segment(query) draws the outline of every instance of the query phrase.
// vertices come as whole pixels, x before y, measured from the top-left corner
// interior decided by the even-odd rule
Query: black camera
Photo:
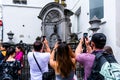
[[[86,53],[87,50],[86,49],[85,39],[87,39],[88,35],[88,33],[83,33],[83,42],[82,46],[83,50],[83,53]]]

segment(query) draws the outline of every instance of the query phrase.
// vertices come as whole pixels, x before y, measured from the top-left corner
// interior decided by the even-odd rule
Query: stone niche
[[[73,12],[67,9],[65,9],[65,7],[60,4],[53,2],[51,2],[44,6],[39,15],[38,18],[42,20],[42,27],[41,25],[42,36],[46,36],[46,37],[49,42],[50,48],[53,48],[54,45],[57,40],[60,39],[63,41],[66,41],[67,42],[70,36],[71,32],[71,25],[72,27],[70,20],[70,16],[74,15],[73,14]]]

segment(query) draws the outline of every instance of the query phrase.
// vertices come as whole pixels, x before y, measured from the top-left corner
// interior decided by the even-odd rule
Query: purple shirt
[[[85,72],[84,76],[84,80],[88,80],[87,79],[89,76],[91,72],[91,70],[95,57],[95,55],[94,54],[86,53],[83,53],[79,54],[76,58],[77,61],[84,66],[84,72],[85,70],[84,74]]]

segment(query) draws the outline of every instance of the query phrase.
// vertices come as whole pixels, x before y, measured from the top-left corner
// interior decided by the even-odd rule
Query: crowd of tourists
[[[6,43],[1,43],[0,46],[0,80],[20,80],[20,76],[22,67],[23,67],[23,59],[24,51],[22,47],[23,46],[17,45],[13,47],[14,46],[10,46],[10,44]]]
[[[116,60],[113,54],[112,48],[110,46],[106,46],[106,40],[107,40],[106,36],[102,33],[96,33],[94,34],[93,34],[91,39],[90,41],[88,37],[83,36],[83,38],[81,38],[77,47],[75,50],[75,52],[73,52],[70,45],[65,42],[59,41],[56,42],[53,49],[51,51],[49,45],[49,44],[46,38],[45,37],[44,41],[36,41],[33,45],[33,51],[28,53],[28,61],[30,65],[30,75],[31,75],[30,79],[33,80],[77,80],[77,78],[75,78],[76,72],[76,62],[79,62],[83,67],[84,73],[83,71],[84,76],[80,76],[83,77],[83,80],[119,80],[120,78],[119,73],[120,75],[120,72],[116,71],[119,70],[120,70],[120,66],[116,68],[115,67],[117,65],[119,65]],[[116,75],[114,78],[113,75],[115,74],[110,72],[113,70],[113,68],[111,67],[109,69],[105,67],[104,69],[103,64],[109,66],[114,66],[115,70],[114,70]],[[49,72],[49,67],[53,69],[54,71]],[[116,63],[114,64],[110,65],[112,64],[110,63]],[[104,70],[105,71],[107,72],[105,72],[101,71]],[[100,69],[102,68],[102,70]],[[98,55],[99,54],[101,55]],[[108,64],[109,63],[111,64]],[[110,70],[111,68],[111,71]]]
[[[80,63],[80,66],[83,66],[84,72],[83,71],[84,77],[83,75],[83,80],[119,80],[120,78],[120,72],[117,73],[115,77],[111,76],[115,73],[110,72],[110,70],[110,69],[113,70],[110,66],[108,71],[108,65],[112,66],[114,65],[114,67],[116,70],[120,70],[119,64],[117,62],[113,54],[112,48],[110,46],[106,46],[106,40],[107,40],[106,36],[102,33],[94,33],[91,38],[91,40],[90,41],[88,37],[83,36],[80,40],[74,53],[70,45],[65,42],[61,41],[56,41],[54,46],[53,49],[50,49],[49,44],[46,38],[44,36],[44,40],[36,40],[33,44],[33,50],[27,54],[28,61],[30,68],[30,80],[77,80],[77,78],[75,78],[76,74],[76,62]],[[20,80],[21,69],[24,67],[23,61],[24,51],[20,45],[18,45],[14,47],[9,46],[1,43],[0,52],[0,80]],[[11,78],[9,79],[3,79],[5,78]],[[107,67],[106,67],[102,66],[104,65],[107,66]],[[115,66],[118,65],[117,69]],[[115,64],[111,64],[111,63],[115,63]]]

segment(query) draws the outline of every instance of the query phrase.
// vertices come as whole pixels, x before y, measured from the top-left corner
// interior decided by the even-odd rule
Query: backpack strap
[[[106,60],[103,55],[102,52],[103,51],[93,51],[95,52],[91,53],[95,55],[95,60],[94,60],[92,68],[91,73],[87,79],[88,80],[104,80],[104,77],[99,73],[101,69],[101,67],[102,65]],[[103,62],[102,61],[102,59],[104,59]],[[105,60],[105,61],[104,62],[104,60]],[[102,64],[101,63],[102,62]]]
[[[97,51],[96,53],[92,53],[95,55],[95,58],[93,66],[93,70],[97,71],[98,72],[99,72],[102,66],[106,61],[107,63],[107,61],[103,54],[105,52],[103,51]]]

